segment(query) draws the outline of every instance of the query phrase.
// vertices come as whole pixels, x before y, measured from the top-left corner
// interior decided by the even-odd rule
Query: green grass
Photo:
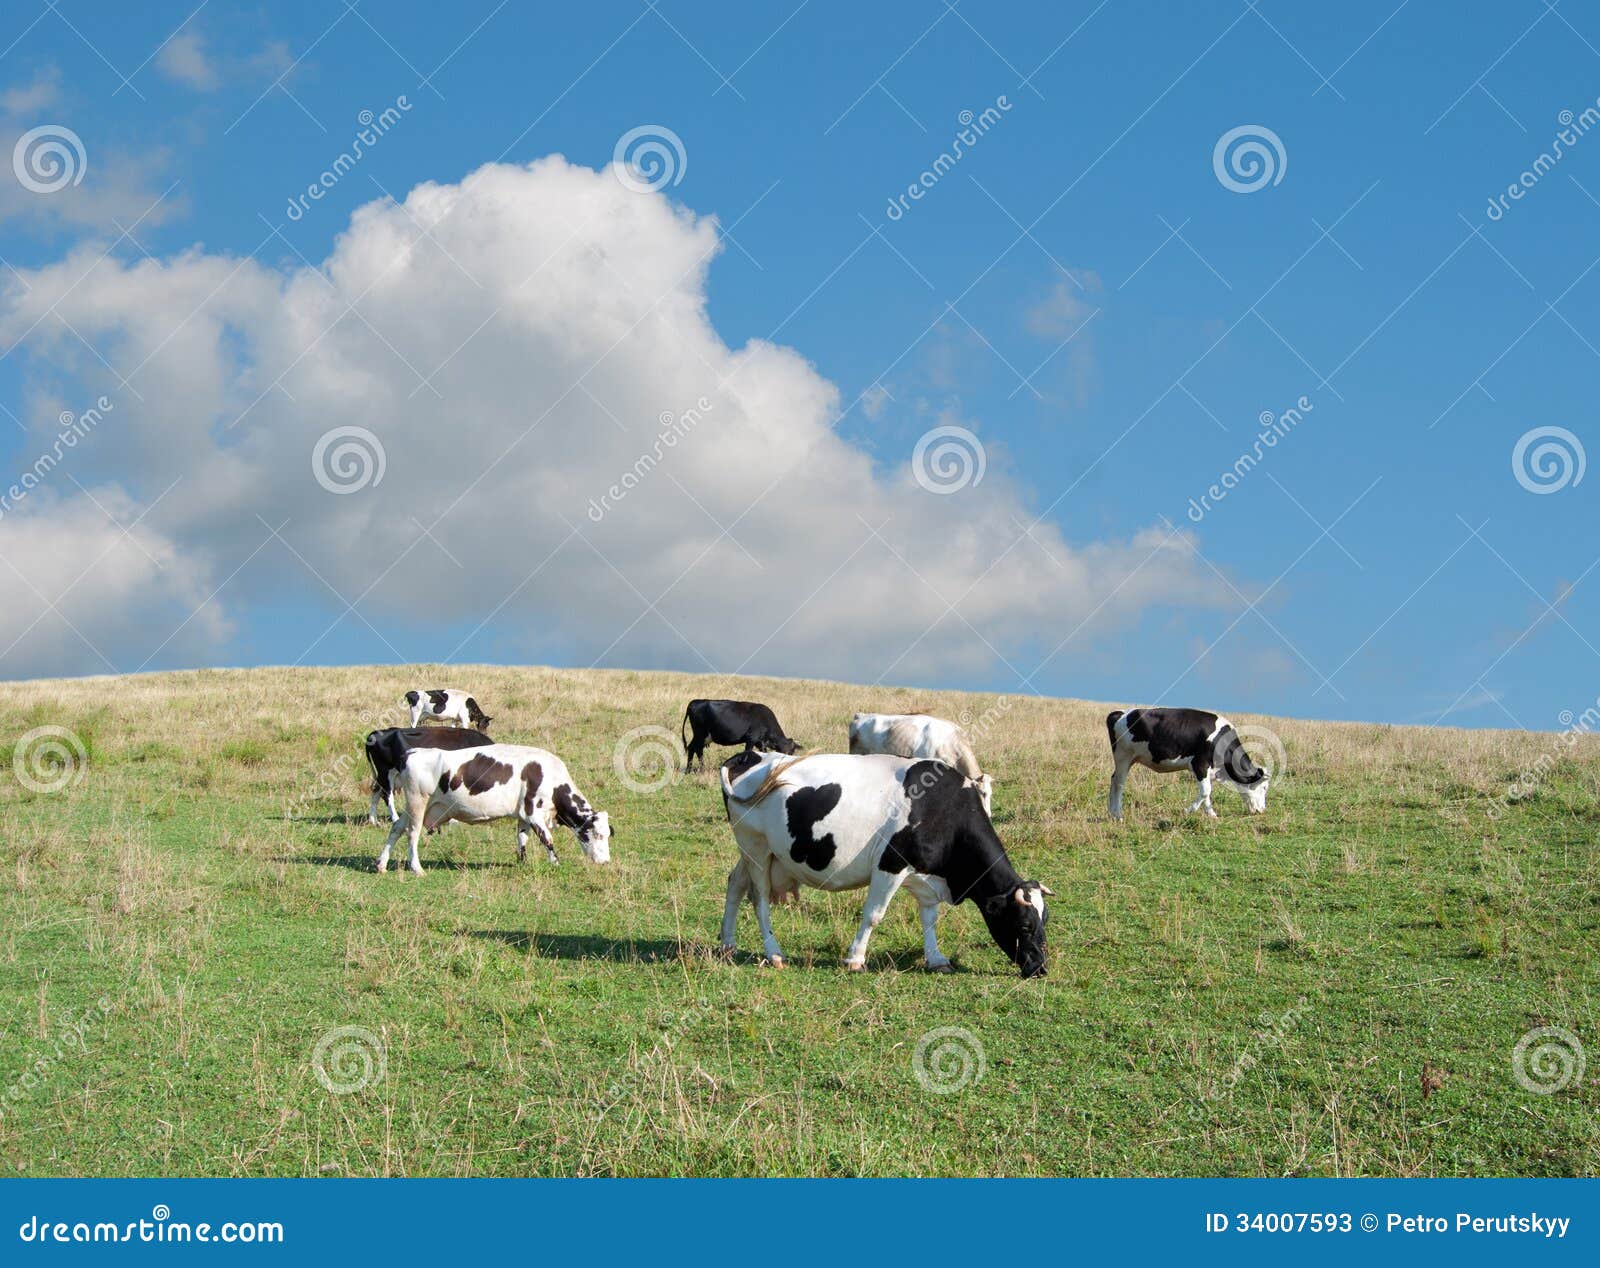
[[[874,939],[866,975],[841,971],[863,895],[809,892],[774,916],[791,968],[763,969],[748,907],[734,964],[714,955],[726,875],[735,853],[712,772],[646,794],[627,790],[612,762],[617,737],[647,723],[676,730],[687,698],[708,693],[766,700],[809,747],[838,751],[855,708],[981,716],[993,697],[679,675],[462,668],[190,672],[122,680],[10,684],[0,827],[0,1174],[748,1175],[855,1174],[1595,1175],[1600,1155],[1599,741],[1564,748],[1532,793],[1491,818],[1490,802],[1554,737],[1253,720],[1281,735],[1290,761],[1259,818],[1219,789],[1216,821],[1185,817],[1189,783],[1136,771],[1120,826],[1105,822],[1106,706],[1019,698],[977,747],[996,779],[995,822],[1021,872],[1053,887],[1050,977],[1021,982],[968,904],[940,919],[952,977],[923,972],[914,904],[901,895]],[[366,824],[366,771],[358,743],[412,685],[468,687],[495,717],[497,736],[554,749],[617,830],[611,867],[587,866],[570,833],[557,837],[563,865],[515,864],[511,826],[455,827],[423,843],[424,878],[371,871],[384,832]],[[1512,1051],[1528,1030],[1559,1025],[1588,1047],[1588,1073],[1553,1096],[1529,1092],[1513,1078]],[[88,760],[69,789],[37,794],[10,777],[9,757],[24,731],[61,725],[81,736]],[[386,1058],[382,1077],[347,1095],[328,1092],[312,1068],[318,1040],[342,1025],[374,1032]],[[984,1075],[945,1095],[923,1090],[913,1069],[919,1038],[939,1027],[962,1027],[982,1046]]]

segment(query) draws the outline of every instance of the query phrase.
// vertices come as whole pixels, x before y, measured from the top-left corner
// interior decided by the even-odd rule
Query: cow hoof
[[[786,967],[786,961],[784,957],[780,955],[767,957],[763,962],[765,965],[774,969],[782,969]]]
[[[730,962],[736,957],[736,947],[733,945],[724,945],[718,947],[716,954],[717,958],[721,960]]]
[[[424,875],[424,869],[419,866],[413,866],[408,869],[413,875],[420,876]]]
[[[848,971],[854,973],[864,972],[866,968],[865,960],[860,961],[846,961],[843,967]]]
[[[927,967],[930,972],[941,974],[950,974],[954,972],[953,966],[949,961],[937,963],[929,963]]]

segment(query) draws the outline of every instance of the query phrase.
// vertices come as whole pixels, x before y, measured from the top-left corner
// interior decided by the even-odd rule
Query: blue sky
[[[0,670],[7,678],[220,664],[496,661],[782,673],[1336,718],[1558,729],[1600,695],[1595,480],[1578,479],[1600,349],[1600,141],[1580,116],[1600,98],[1600,21],[1574,4],[1061,4],[499,5],[107,5],[29,2],[0,18],[0,140],[63,127],[81,142],[81,182],[40,192],[8,171],[1,196],[0,458],[11,481],[53,446],[62,410],[111,409],[0,516]],[[382,478],[337,494],[312,481],[315,442],[350,426],[378,438]],[[981,447],[983,478],[937,493],[913,479],[918,440],[941,426]],[[676,139],[661,189],[627,188],[612,169],[620,137],[639,128]],[[1299,421],[1197,517],[1190,510],[1276,418],[1305,398]],[[661,458],[599,524],[583,510],[646,451]],[[1269,180],[1215,150],[1240,127],[1264,144]],[[1518,440],[1548,427],[1561,454],[1518,480]],[[703,394],[710,405],[663,454],[658,416],[681,418]],[[394,120],[343,170],[365,110]],[[524,244],[549,242],[534,280],[505,279]],[[332,188],[291,216],[290,201],[327,171]]]

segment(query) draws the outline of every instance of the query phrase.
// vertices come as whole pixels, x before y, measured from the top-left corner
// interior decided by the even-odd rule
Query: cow
[[[910,758],[928,758],[942,761],[976,783],[986,814],[991,814],[993,778],[980,771],[971,743],[956,723],[924,714],[873,714],[855,713],[849,725],[849,753],[854,754],[880,753]]]
[[[476,730],[454,727],[428,727],[406,728],[394,727],[371,731],[365,738],[365,750],[374,778],[369,808],[369,823],[376,825],[380,799],[387,804],[391,823],[399,817],[394,800],[393,776],[404,764],[406,755],[411,748],[426,747],[455,750],[485,746],[494,743],[487,734]]]
[[[773,751],[790,756],[798,751],[798,745],[785,734],[774,713],[768,706],[754,702],[724,700],[694,699],[688,703],[680,731],[681,737],[685,726],[691,728],[692,736],[683,736],[686,750],[686,774],[698,756],[704,770],[704,750],[708,741],[721,745],[745,744],[749,750]]]
[[[377,863],[377,872],[386,872],[392,848],[403,833],[409,835],[409,868],[414,874],[423,874],[417,853],[420,835],[451,820],[479,824],[512,817],[516,820],[517,858],[523,861],[530,832],[540,840],[552,865],[558,863],[552,832],[556,823],[573,830],[585,855],[596,864],[609,863],[612,834],[608,814],[595,811],[577,789],[562,759],[541,748],[493,743],[485,747],[456,751],[434,748],[411,748],[396,776],[405,809],[391,829]]]
[[[470,727],[485,733],[489,731],[492,718],[484,714],[475,699],[463,691],[452,689],[409,690],[403,697],[411,712],[410,726],[415,729],[424,717],[452,723],[463,728]]]
[[[1048,887],[1022,878],[1011,864],[971,781],[940,761],[880,755],[813,755],[791,758],[747,752],[732,757],[720,770],[725,807],[741,855],[729,875],[720,942],[725,953],[733,952],[740,901],[748,897],[755,909],[767,963],[781,969],[786,961],[770,926],[773,903],[805,886],[832,891],[868,889],[864,915],[843,962],[848,971],[864,971],[869,940],[895,892],[904,884],[919,904],[927,968],[938,973],[952,971],[935,938],[939,903],[975,902],[994,940],[1027,979],[1045,974]]]
[[[1198,796],[1187,810],[1217,817],[1211,802],[1213,780],[1233,785],[1252,815],[1264,812],[1270,775],[1249,757],[1231,723],[1216,713],[1184,708],[1152,708],[1111,712],[1106,720],[1114,764],[1108,803],[1109,817],[1120,821],[1122,792],[1130,768],[1137,763],[1159,772],[1191,771],[1198,783]]]

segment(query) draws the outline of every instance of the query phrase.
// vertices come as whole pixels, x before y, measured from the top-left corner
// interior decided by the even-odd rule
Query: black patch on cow
[[[447,690],[435,689],[427,691],[432,705],[432,711],[436,714],[442,713],[446,707],[449,694]]]
[[[552,799],[555,809],[557,821],[564,826],[575,831],[585,828],[592,822],[595,816],[589,804],[572,785],[565,783],[559,785],[553,790]]]
[[[1266,772],[1253,761],[1243,746],[1233,727],[1229,725],[1217,738],[1213,759],[1214,768],[1222,770],[1230,781],[1239,786],[1252,787],[1267,778]]]
[[[542,782],[542,768],[538,762],[530,760],[522,770],[523,791],[522,800],[522,816],[526,819],[532,818],[538,791]]]
[[[1213,712],[1182,708],[1132,709],[1124,715],[1129,739],[1149,745],[1150,760],[1160,763],[1190,761],[1202,755],[1210,762],[1210,737],[1217,728],[1219,716]]]
[[[407,704],[414,707],[418,702],[420,698],[420,693],[415,690],[411,690],[406,693],[404,698]]]
[[[464,788],[468,793],[478,795],[506,782],[513,776],[513,767],[486,754],[477,754],[459,766],[449,780],[449,790]]]
[[[469,696],[465,703],[468,716],[473,726],[487,729],[492,720],[489,716],[484,714],[474,698]]]
[[[836,782],[812,788],[801,788],[791,793],[786,804],[787,824],[792,843],[790,849],[791,859],[815,871],[824,871],[834,858],[837,846],[831,833],[818,838],[814,835],[815,826],[838,806],[842,796],[842,786]]]

